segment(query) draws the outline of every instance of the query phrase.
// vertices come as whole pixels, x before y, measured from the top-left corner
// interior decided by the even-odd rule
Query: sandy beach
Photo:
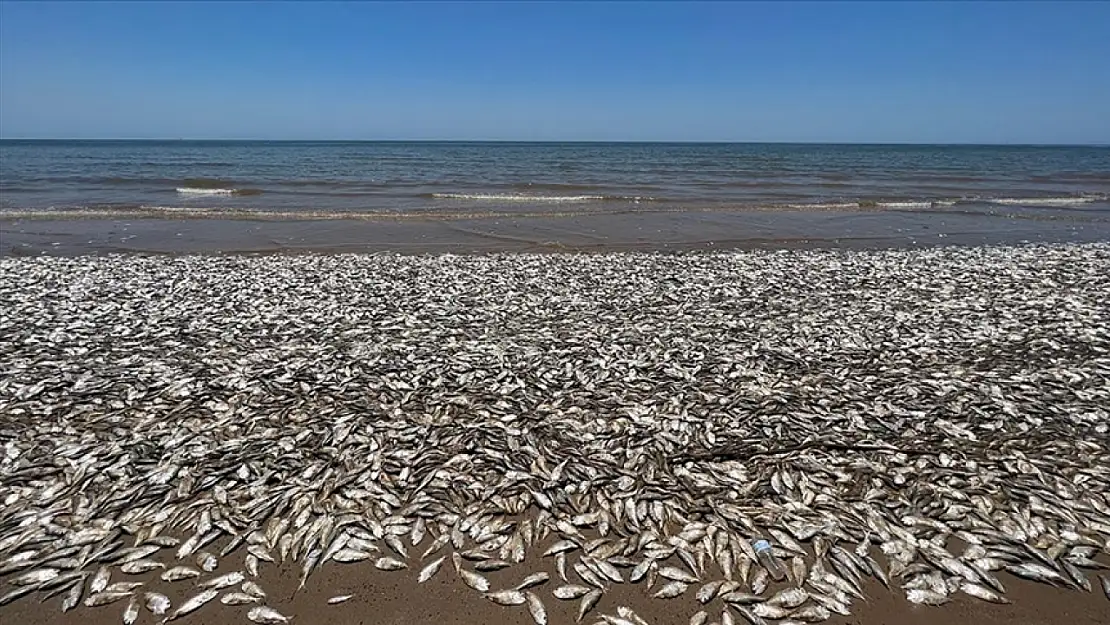
[[[596,212],[557,214],[459,216],[396,215],[336,216],[332,218],[299,218],[294,214],[227,217],[208,213],[170,218],[142,211],[129,215],[72,213],[68,219],[45,213],[33,218],[0,213],[0,256],[23,256],[134,253],[177,254],[328,253],[371,252],[431,253],[665,251],[708,251],[734,249],[800,249],[826,247],[862,249],[948,245],[985,245],[1095,242],[1110,239],[1110,219],[1104,209],[981,204],[932,209],[826,210],[755,210]]]
[[[29,623],[119,623],[130,603],[140,624],[163,620],[143,604],[164,596],[172,613],[208,588],[212,596],[179,622],[242,623],[262,604],[295,623],[573,623],[590,592],[598,594],[580,622],[614,623],[1091,624],[1110,622],[1110,603],[1097,577],[1110,562],[1110,333],[1110,246],[1072,243],[911,249],[790,249],[668,253],[514,254],[111,255],[0,258],[0,621]],[[768,538],[787,577],[775,582],[749,549],[755,538]],[[62,602],[75,591],[78,605],[63,614]]]

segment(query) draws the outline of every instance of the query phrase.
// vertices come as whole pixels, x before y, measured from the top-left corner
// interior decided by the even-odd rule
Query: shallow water
[[[212,214],[221,217],[239,214],[340,216],[373,213],[446,215],[629,212],[758,207],[890,210],[946,210],[971,205],[1103,212],[1110,210],[1110,147],[869,145],[583,143],[483,143],[151,141],[40,141],[0,140],[0,211],[9,215],[27,210]]]

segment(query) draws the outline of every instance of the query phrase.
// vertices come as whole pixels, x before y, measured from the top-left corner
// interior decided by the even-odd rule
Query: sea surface
[[[525,214],[574,214],[731,209],[945,210],[967,204],[1101,212],[1110,210],[1110,147],[769,144],[396,142],[140,141],[66,141],[0,140],[0,213],[43,212],[110,214],[114,211],[173,215],[180,212],[218,217],[257,214],[297,216],[391,213],[440,215]]]

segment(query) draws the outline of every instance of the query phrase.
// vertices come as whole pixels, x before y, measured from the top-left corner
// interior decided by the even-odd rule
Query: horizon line
[[[0,137],[0,142],[34,141],[39,142],[199,142],[316,143],[462,143],[551,144],[564,143],[587,144],[709,144],[732,145],[744,144],[755,145],[844,145],[877,146],[989,146],[1012,147],[1110,147],[1110,142],[1073,143],[1057,142],[953,142],[881,141],[795,141],[719,140],[597,139],[399,139],[373,139],[297,138],[201,138],[179,137],[101,137],[89,138],[67,137]]]

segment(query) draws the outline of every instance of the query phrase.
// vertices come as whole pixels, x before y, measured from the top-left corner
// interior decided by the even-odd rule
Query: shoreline
[[[442,253],[597,251],[706,251],[716,249],[780,249],[838,247],[850,249],[903,248],[940,245],[1001,245],[1023,243],[1080,243],[1110,241],[1110,219],[1097,212],[1020,207],[991,207],[981,210],[668,211],[622,213],[453,216],[389,215],[363,219],[251,219],[143,217],[133,218],[31,219],[0,217],[0,256],[68,255],[126,253],[153,254],[230,254],[379,252]]]
[[[583,599],[556,599],[555,588],[571,584],[600,597],[581,622],[591,625],[626,608],[651,625],[685,624],[702,609],[708,622],[744,622],[741,609],[837,625],[1106,623],[1110,605],[1098,582],[1110,562],[1110,284],[1110,243],[869,250],[824,249],[582,254],[7,257],[0,260],[0,365],[0,500],[0,597],[22,576],[29,594],[0,607],[0,619],[36,623],[116,624],[132,597],[163,592],[175,610],[206,585],[222,587],[181,623],[247,623],[247,609],[263,603],[298,623],[534,623],[526,605],[498,606],[482,595],[528,582],[552,625],[572,624]],[[40,602],[43,593],[81,584],[83,602],[102,565],[112,583],[136,583],[108,605],[61,612],[62,593]],[[749,551],[753,538],[771,539],[788,579],[774,583]],[[265,591],[239,607],[221,603],[245,581]],[[180,582],[159,577],[179,565],[193,570]],[[442,566],[422,585],[417,573],[440,557]],[[136,624],[162,620],[140,606]],[[331,607],[326,599],[348,593],[352,599]],[[730,578],[738,595],[719,592]]]

